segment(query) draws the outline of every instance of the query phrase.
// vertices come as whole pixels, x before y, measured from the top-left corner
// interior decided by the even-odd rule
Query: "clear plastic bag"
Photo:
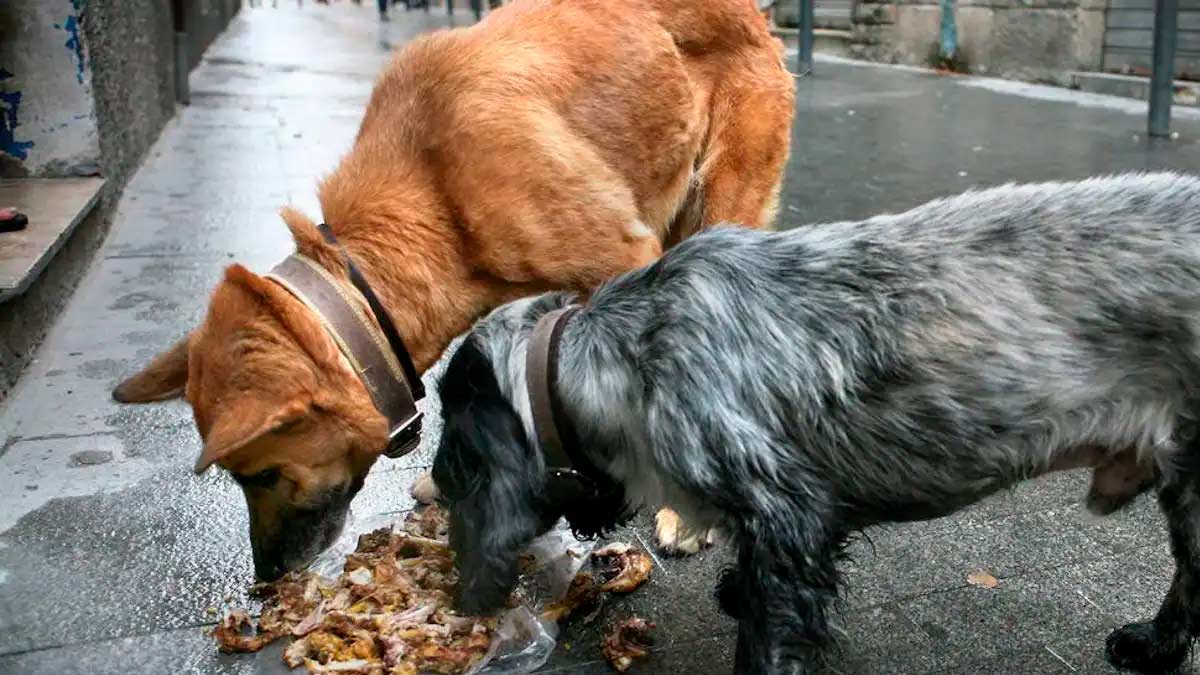
[[[577,541],[563,520],[554,529],[535,540],[527,551],[536,559],[535,571],[520,580],[520,594],[524,604],[504,612],[488,653],[467,675],[528,675],[544,665],[555,648],[558,631],[555,623],[541,620],[541,610],[548,604],[562,598],[576,574],[588,558],[594,543]],[[359,535],[384,527],[401,528],[402,515],[394,514],[357,519],[348,513],[347,525],[339,539],[310,565],[309,570],[322,576],[335,577],[340,574],[347,555],[355,550]],[[282,652],[280,648],[259,651],[258,672],[290,673],[279,659]]]

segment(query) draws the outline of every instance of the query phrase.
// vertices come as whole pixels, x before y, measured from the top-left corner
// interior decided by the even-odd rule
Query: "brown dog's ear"
[[[277,408],[257,398],[251,398],[226,407],[224,414],[219,416],[207,435],[203,449],[194,466],[194,471],[198,476],[214,463],[226,457],[231,453],[270,433],[276,432],[298,422],[308,414],[311,406],[301,401],[294,401]]]
[[[225,280],[243,289],[253,296],[257,302],[283,324],[301,348],[319,364],[337,364],[339,353],[336,345],[316,318],[297,300],[280,285],[255,274],[239,264],[233,264],[226,269]]]
[[[124,403],[135,403],[161,401],[176,398],[183,395],[188,377],[188,347],[190,336],[180,340],[169,349],[156,357],[140,372],[130,377],[118,385],[112,392],[114,400]]]
[[[326,242],[316,225],[309,217],[292,207],[283,207],[280,211],[280,215],[291,233],[296,246],[297,252],[314,260],[329,270],[341,270],[343,264],[340,252],[333,246]]]

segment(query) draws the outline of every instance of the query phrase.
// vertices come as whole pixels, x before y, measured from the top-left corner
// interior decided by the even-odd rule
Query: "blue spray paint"
[[[18,116],[22,95],[20,91],[0,91],[0,151],[21,160],[27,159],[29,149],[35,145],[33,141],[17,141],[15,137],[15,131],[20,122]],[[0,83],[14,76],[12,73],[0,68]]]
[[[78,17],[82,4],[82,0],[70,0],[76,13],[68,16],[62,28],[69,36],[64,46],[75,53],[76,65],[76,72],[77,80],[81,85],[84,81],[84,72],[85,60],[82,40],[79,33],[79,24]]]

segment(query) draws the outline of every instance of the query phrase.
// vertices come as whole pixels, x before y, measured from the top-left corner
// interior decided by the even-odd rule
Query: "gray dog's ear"
[[[545,527],[540,513],[543,500],[539,466],[529,445],[519,416],[500,390],[492,365],[474,341],[468,338],[454,355],[439,385],[445,423],[439,449],[433,468],[433,477],[450,506],[450,536],[461,578],[457,603],[459,610],[472,614],[485,613],[503,607],[518,578],[518,556]]]
[[[544,294],[535,298],[530,308],[527,318],[535,321],[550,312],[564,307],[583,300],[573,293],[564,292],[554,292]]]

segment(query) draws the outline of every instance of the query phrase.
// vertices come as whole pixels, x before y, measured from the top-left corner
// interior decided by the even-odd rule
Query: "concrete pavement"
[[[196,478],[188,471],[199,446],[186,405],[123,407],[109,401],[110,386],[199,321],[216,278],[233,259],[263,271],[290,251],[290,241],[274,210],[290,202],[318,216],[314,183],[349,148],[373,81],[391,45],[446,21],[439,11],[398,15],[381,27],[369,3],[245,10],[192,76],[192,103],[172,122],[126,190],[109,239],[0,416],[0,674],[254,673],[278,670],[273,657],[221,657],[202,632],[225,606],[243,604],[252,577],[243,502],[235,485],[218,471]],[[828,673],[1106,673],[1102,639],[1112,627],[1153,614],[1172,572],[1161,521],[1150,499],[1107,521],[1092,520],[1080,508],[1086,476],[1049,478],[941,521],[874,530],[850,551],[841,649],[831,656]],[[786,182],[781,227],[902,210],[936,196],[1007,181],[1074,178],[1112,171],[1168,168],[1200,174],[1200,115],[1183,112],[1175,142],[1148,142],[1139,104],[1042,87],[821,60],[815,77],[799,80],[792,160]],[[715,549],[686,560],[662,560],[649,586],[610,606],[609,617],[633,611],[658,623],[659,649],[634,673],[725,673],[731,669],[733,623],[718,614],[710,592],[727,552]],[[400,514],[411,506],[406,487],[428,461],[434,430],[422,451],[400,462],[380,461],[354,506],[356,517]],[[595,626],[569,628],[545,673],[603,673]],[[970,587],[965,575],[981,567],[1000,579],[995,590]],[[622,537],[651,542],[646,518]]]

